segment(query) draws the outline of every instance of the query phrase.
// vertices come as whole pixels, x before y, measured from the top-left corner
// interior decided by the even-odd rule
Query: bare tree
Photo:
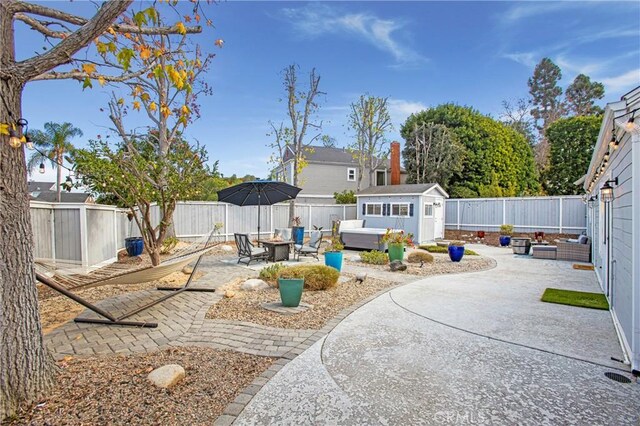
[[[0,134],[7,134],[22,116],[21,102],[23,89],[28,82],[36,80],[71,79],[82,81],[84,87],[91,87],[92,81],[105,82],[123,82],[138,74],[148,73],[149,69],[132,70],[129,66],[131,58],[148,53],[134,51],[128,42],[141,34],[181,34],[202,32],[200,26],[186,27],[181,21],[171,26],[157,26],[158,10],[152,6],[129,17],[124,15],[133,0],[109,0],[97,5],[95,14],[89,19],[43,5],[16,0],[1,0],[0,6]],[[52,386],[54,379],[54,365],[44,346],[38,310],[33,261],[33,237],[30,219],[24,148],[15,148],[4,142],[0,144],[0,250],[3,258],[0,262],[0,369],[0,418],[12,415],[22,403],[31,403]],[[16,21],[23,23],[41,34],[52,47],[40,54],[17,61],[14,25]],[[80,53],[92,42],[98,48],[113,52],[125,72],[116,72],[104,62],[106,72],[100,72],[94,59]],[[194,13],[199,6],[196,1]]]
[[[388,98],[383,98],[365,95],[361,95],[359,100],[350,105],[349,125],[355,132],[355,141],[348,146],[358,164],[357,190],[361,190],[361,183],[364,173],[368,170],[370,186],[375,180],[375,171],[387,158],[387,141],[385,137],[386,132],[393,129],[388,108]]]
[[[514,102],[505,100],[502,102],[503,110],[500,120],[524,136],[531,146],[535,145],[536,142],[534,130],[534,124],[530,112],[529,102],[521,97]]]
[[[269,146],[277,151],[272,155],[272,161],[284,169],[285,163],[289,157],[292,161],[293,173],[292,185],[296,186],[300,185],[300,174],[306,165],[305,156],[310,150],[309,146],[317,139],[321,137],[322,122],[314,122],[313,117],[319,107],[315,97],[324,93],[319,90],[320,77],[313,68],[309,74],[309,81],[307,91],[299,89],[297,76],[298,66],[293,64],[284,69],[284,85],[287,96],[287,112],[290,122],[290,128],[281,123],[278,127],[271,123],[272,131],[270,135],[276,139]],[[288,219],[292,222],[295,215],[295,200],[291,200]],[[310,129],[318,133],[307,139],[307,134]]]

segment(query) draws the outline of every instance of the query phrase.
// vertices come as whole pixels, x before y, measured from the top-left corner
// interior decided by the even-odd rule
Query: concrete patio
[[[622,384],[605,377],[604,372],[617,372],[631,378],[625,365],[611,360],[623,356],[609,312],[539,302],[545,288],[552,287],[596,292],[600,290],[592,271],[573,270],[572,263],[513,256],[510,250],[474,245],[474,250],[497,259],[497,268],[483,272],[431,277],[392,290],[352,313],[329,334],[284,367],[255,395],[236,420],[235,424],[515,424],[637,425],[640,418],[640,386],[636,383]]]

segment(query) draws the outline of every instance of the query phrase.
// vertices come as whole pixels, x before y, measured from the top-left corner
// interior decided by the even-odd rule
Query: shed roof
[[[430,190],[436,188],[445,196],[448,197],[448,194],[436,183],[427,183],[425,184],[404,184],[396,185],[374,186],[362,190],[357,193],[358,196],[383,195],[404,195],[417,194],[421,195]]]

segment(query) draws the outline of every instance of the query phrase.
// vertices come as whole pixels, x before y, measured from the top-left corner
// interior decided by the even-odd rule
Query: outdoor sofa
[[[557,260],[568,260],[584,262],[590,262],[591,258],[591,242],[588,236],[584,235],[580,235],[578,239],[561,240],[556,243],[557,249]]]

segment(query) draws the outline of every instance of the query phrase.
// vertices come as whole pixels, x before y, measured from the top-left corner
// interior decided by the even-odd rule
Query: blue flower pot
[[[510,245],[511,240],[511,236],[500,236],[499,238],[500,244],[502,247],[506,247]]]
[[[325,259],[325,265],[328,266],[332,267],[338,270],[338,271],[342,271],[341,270],[343,259],[343,253],[341,252],[326,252],[324,253]]]
[[[297,226],[293,226],[295,227],[292,227],[292,238],[295,244],[300,245],[302,245],[304,240],[304,227]]]
[[[136,256],[140,256],[143,252],[144,246],[143,237],[131,237],[125,239],[125,248],[129,256],[133,257]]]
[[[448,253],[451,260],[451,261],[456,262],[460,262],[463,257],[465,249],[465,247],[463,246],[448,246]]]

